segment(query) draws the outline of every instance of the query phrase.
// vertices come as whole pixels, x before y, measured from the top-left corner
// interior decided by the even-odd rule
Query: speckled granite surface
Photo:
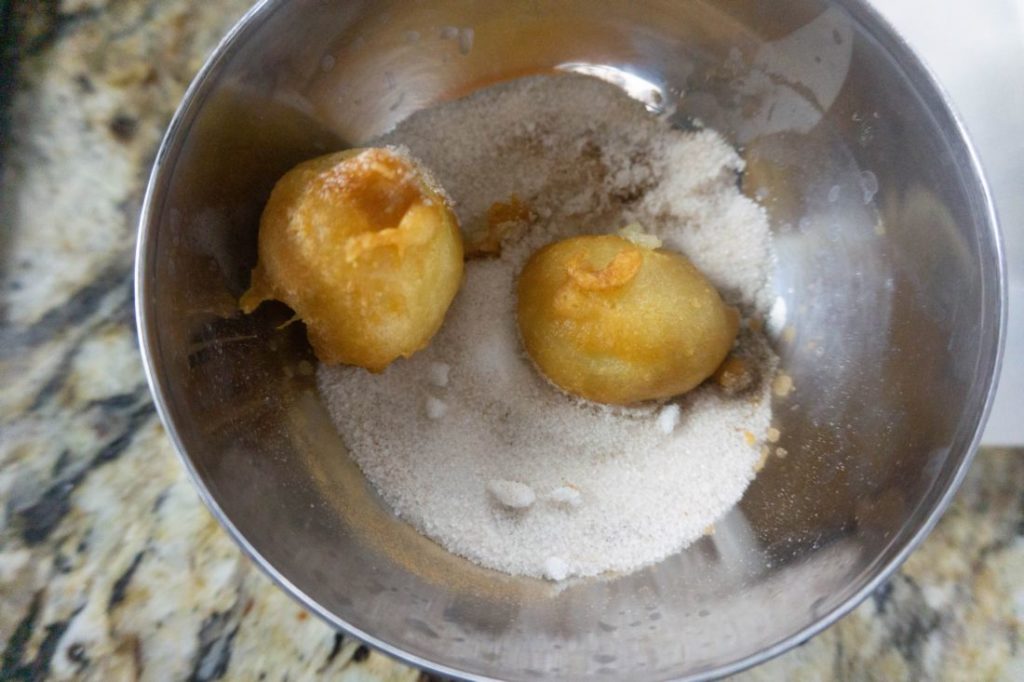
[[[135,347],[130,281],[135,222],[148,167],[171,112],[207,51],[248,4],[247,0],[206,3],[189,0],[0,0],[0,32],[6,35],[5,75],[17,56],[17,79],[0,87],[0,101],[5,104],[0,202],[0,680],[71,679],[273,679],[414,680],[420,674],[335,633],[295,605],[241,554],[198,501],[154,414]],[[893,580],[837,626],[797,649],[740,677],[753,680],[1024,679],[1024,452],[983,451],[954,506],[936,531]]]

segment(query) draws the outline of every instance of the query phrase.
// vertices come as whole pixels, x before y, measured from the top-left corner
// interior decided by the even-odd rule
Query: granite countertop
[[[164,127],[190,79],[219,37],[246,8],[249,0],[0,0],[0,32],[5,51],[0,80],[2,181],[0,189],[0,680],[72,679],[271,679],[414,680],[421,674],[335,632],[292,602],[242,554],[201,504],[155,415],[136,348],[131,283],[135,227],[146,176]],[[844,620],[818,637],[740,679],[1024,679],[1024,452],[982,450],[961,492],[935,532],[893,579]]]

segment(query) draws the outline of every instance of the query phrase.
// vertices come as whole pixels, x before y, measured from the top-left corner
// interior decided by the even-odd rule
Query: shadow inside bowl
[[[181,108],[157,161],[143,219],[138,262],[139,325],[154,392],[169,432],[214,511],[262,566],[323,617],[404,658],[454,674],[522,679],[553,678],[656,679],[727,671],[778,651],[835,618],[891,569],[936,518],[969,459],[991,388],[998,352],[1001,303],[998,245],[983,182],[955,119],[920,65],[870,11],[855,1],[828,8],[823,2],[635,2],[485,3],[320,2],[262,2],[212,59]],[[775,231],[777,301],[768,327],[794,390],[774,400],[774,423],[782,435],[742,502],[717,525],[714,534],[644,571],[554,585],[490,572],[449,554],[399,521],[384,507],[349,457],[316,392],[315,363],[300,323],[283,326],[288,310],[270,305],[245,318],[236,308],[254,260],[258,217],[276,179],[300,160],[368,140],[423,107],[508,78],[563,69],[606,77],[682,125],[704,122],[738,145],[747,163],[742,188],[765,205]]]

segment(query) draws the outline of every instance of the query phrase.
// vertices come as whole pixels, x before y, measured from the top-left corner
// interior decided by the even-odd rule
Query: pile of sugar
[[[508,82],[414,115],[375,144],[403,145],[429,168],[454,201],[463,230],[472,235],[485,227],[488,207],[515,195],[534,212],[530,225],[506,238],[500,258],[467,261],[465,281],[439,333],[426,349],[376,375],[357,368],[320,366],[318,383],[340,434],[370,482],[399,516],[454,553],[503,572],[554,579],[630,570],[659,560],[692,542],[740,499],[760,458],[758,444],[771,422],[767,379],[741,396],[730,396],[717,386],[706,385],[666,405],[611,409],[575,400],[557,391],[539,375],[521,349],[515,321],[515,281],[524,261],[541,245],[576,233],[610,233],[634,221],[692,259],[745,315],[763,314],[771,297],[767,285],[771,251],[769,228],[763,210],[736,189],[742,160],[714,131],[677,131],[609,84],[579,76],[539,76]],[[762,378],[772,370],[772,357],[758,334],[746,331],[742,341]]]

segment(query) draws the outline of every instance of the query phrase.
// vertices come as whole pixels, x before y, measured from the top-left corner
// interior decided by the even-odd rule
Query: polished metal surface
[[[988,408],[999,361],[1005,284],[994,214],[976,159],[941,93],[904,43],[862,2],[748,0],[664,2],[566,0],[530,3],[273,0],[260,3],[226,39],[192,86],[158,154],[143,212],[137,263],[137,309],[142,346],[156,402],[169,432],[208,505],[255,561],[296,598],[330,622],[403,659],[446,674],[475,679],[631,679],[699,678],[734,671],[781,652],[842,616],[890,573],[933,525],[965,473]],[[773,457],[714,535],[643,572],[557,585],[492,573],[446,553],[389,515],[350,461],[315,391],[312,356],[300,325],[280,326],[288,311],[266,305],[252,317],[239,315],[236,304],[255,259],[256,220],[274,182],[288,167],[310,156],[369,139],[419,108],[505,78],[557,69],[582,71],[606,77],[684,126],[699,118],[740,145],[749,165],[742,186],[763,199],[773,220],[778,257],[774,277],[779,297],[769,326],[796,391],[774,407],[787,457]]]
[[[1007,265],[1009,309],[1006,348],[995,401],[983,435],[982,445],[1024,446],[1024,419],[1020,419],[1020,402],[1024,392],[1024,193],[1021,189],[1024,172],[1024,90],[1020,75],[1024,70],[1024,0],[976,0],[967,4],[956,0],[877,0],[873,4],[904,36],[938,78],[967,127],[985,170],[1002,227]]]

